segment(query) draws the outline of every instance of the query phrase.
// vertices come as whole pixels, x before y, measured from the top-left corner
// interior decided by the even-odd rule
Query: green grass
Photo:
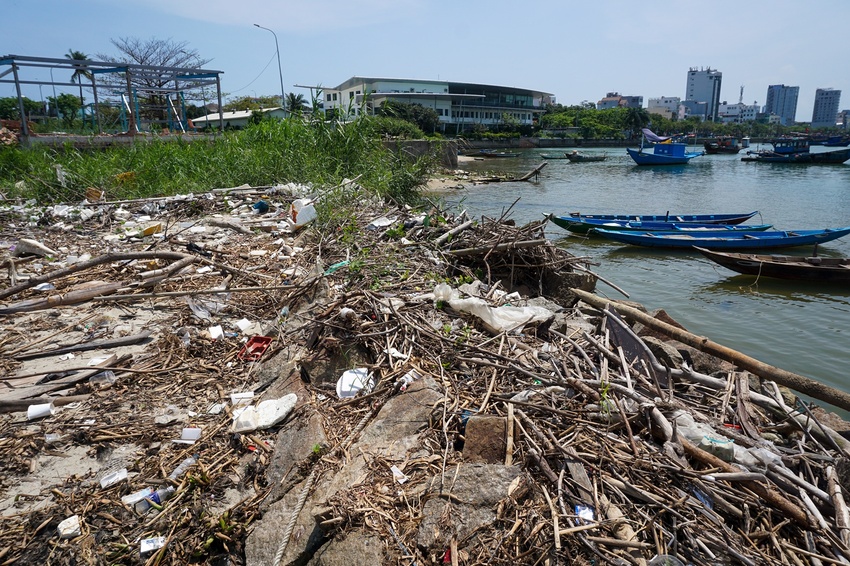
[[[381,142],[381,130],[370,117],[345,124],[319,121],[308,123],[301,120],[263,121],[242,131],[227,132],[215,137],[193,141],[154,139],[127,147],[114,147],[104,150],[78,150],[68,145],[59,149],[40,146],[30,148],[0,147],[0,192],[8,199],[36,199],[40,204],[81,201],[87,187],[105,190],[109,201],[206,192],[212,189],[243,185],[260,186],[291,182],[309,184],[326,189],[317,206],[320,216],[351,202],[355,192],[366,191],[391,202],[414,204],[418,199],[418,187],[434,167],[434,156],[414,160],[386,149]],[[357,179],[358,187],[340,186],[344,179]],[[64,184],[57,177],[57,167],[64,172]]]

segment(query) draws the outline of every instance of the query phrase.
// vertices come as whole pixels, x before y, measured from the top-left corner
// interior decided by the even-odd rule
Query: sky
[[[5,22],[0,40],[0,55],[62,58],[70,50],[81,51],[96,61],[98,54],[120,56],[110,40],[119,38],[156,39],[182,42],[209,61],[204,68],[222,71],[222,90],[227,98],[281,94],[275,42],[277,36],[285,92],[310,96],[310,90],[295,85],[334,87],[353,76],[441,80],[517,87],[552,93],[562,105],[597,102],[609,92],[648,98],[685,97],[687,70],[711,68],[722,72],[721,102],[738,103],[743,86],[743,103],[764,105],[768,85],[799,86],[797,121],[810,121],[816,88],[833,88],[843,91],[839,109],[850,109],[850,76],[845,63],[849,50],[845,30],[850,17],[850,0],[753,0],[744,2],[585,0],[536,0],[528,4],[515,0],[0,0],[0,17]],[[47,87],[28,87],[23,94],[35,100],[48,96]],[[0,84],[0,97],[15,96],[14,85]],[[48,70],[27,71],[28,77],[48,81]],[[75,92],[65,86],[56,92]]]

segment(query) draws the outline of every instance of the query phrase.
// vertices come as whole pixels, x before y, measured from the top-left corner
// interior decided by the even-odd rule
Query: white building
[[[709,67],[705,69],[698,69],[693,67],[688,70],[685,101],[689,101],[706,103],[706,114],[705,119],[713,121],[717,118],[720,101],[720,97],[722,78],[722,73]]]
[[[680,119],[684,118],[684,110],[679,97],[662,97],[656,98],[648,98],[647,112],[651,114],[657,114],[669,119]]]
[[[524,125],[532,125],[544,111],[546,105],[555,103],[555,96],[550,93],[512,87],[433,80],[378,78],[354,76],[336,87],[323,89],[324,109],[326,113],[331,112],[344,119],[353,118],[363,113],[371,114],[387,100],[416,104],[434,109],[438,116],[442,132],[447,129],[460,132],[475,124],[486,126],[498,125],[508,120]]]
[[[725,102],[718,106],[718,119],[724,123],[741,123],[755,121],[760,111],[760,107],[756,104],[748,105],[742,103],[728,104]]]
[[[813,110],[811,127],[815,128],[820,127],[835,127],[837,122],[838,110],[840,101],[841,91],[831,88],[818,88],[816,92],[815,100]]]

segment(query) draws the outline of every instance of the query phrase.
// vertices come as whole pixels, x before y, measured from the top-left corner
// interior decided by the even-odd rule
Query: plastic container
[[[137,513],[145,513],[153,507],[152,503],[158,505],[174,496],[175,489],[172,485],[167,487],[159,489],[152,493],[148,496],[135,503],[134,507]]]
[[[197,459],[198,455],[194,455],[187,458],[177,466],[168,477],[169,480],[176,480],[180,477],[192,466],[197,463]]]
[[[292,227],[298,229],[311,222],[316,218],[316,211],[312,199],[297,199],[292,202],[290,209]]]

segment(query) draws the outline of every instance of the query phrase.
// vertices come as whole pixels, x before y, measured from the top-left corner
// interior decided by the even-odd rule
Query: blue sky
[[[846,27],[850,17],[850,0],[784,0],[737,2],[645,1],[503,0],[240,0],[2,0],[3,35],[0,39],[0,54],[61,58],[72,48],[96,58],[96,54],[118,54],[110,38],[168,39],[185,43],[210,61],[205,67],[222,71],[222,91],[231,96],[276,95],[281,91],[273,35],[253,26],[254,22],[275,31],[279,42],[285,90],[310,96],[308,90],[295,88],[294,84],[333,87],[354,75],[459,81],[514,86],[553,93],[563,105],[598,101],[608,92],[649,97],[685,96],[687,69],[711,67],[723,73],[721,99],[737,103],[742,85],[744,103],[764,105],[768,84],[800,86],[797,120],[810,121],[816,88],[842,89],[841,109],[850,108],[850,74],[846,67]],[[14,96],[13,86],[0,84],[0,96]],[[25,94],[38,100],[38,87],[31,87]]]

